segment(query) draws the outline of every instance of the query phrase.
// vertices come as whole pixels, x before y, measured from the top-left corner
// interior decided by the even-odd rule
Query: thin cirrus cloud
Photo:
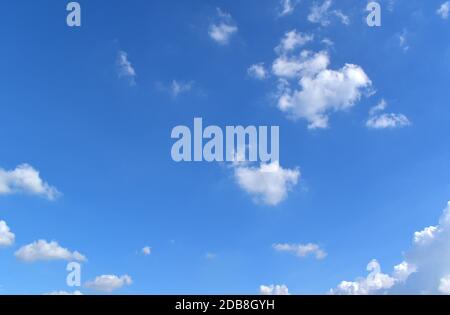
[[[315,258],[319,260],[324,259],[327,255],[327,254],[319,245],[311,243],[307,243],[309,244],[274,244],[273,247],[276,251],[290,253],[303,258],[311,255],[315,256]]]
[[[450,294],[450,250],[450,202],[449,201],[441,216],[437,225],[427,227],[413,234],[413,240],[411,249],[405,252],[403,262],[395,266],[391,274],[382,273],[378,260],[372,260],[366,269],[371,272],[367,277],[358,279],[353,281],[343,281],[334,289],[330,290],[330,293],[337,294],[349,294],[358,295],[377,294],[396,293],[401,291],[396,291],[397,287],[402,286],[402,290],[406,290],[411,293],[420,294],[425,292],[431,294]]]
[[[131,285],[133,281],[131,277],[127,275],[118,276],[116,275],[102,275],[97,277],[93,280],[86,282],[84,286],[89,289],[109,293],[116,290],[128,285]]]
[[[300,176],[300,171],[297,169],[285,169],[280,166],[279,162],[273,162],[268,164],[263,163],[258,167],[249,166],[244,163],[238,163],[234,167],[234,175],[239,187],[252,196],[255,202],[271,206],[275,206],[277,205],[287,198],[288,192],[298,183]]]
[[[77,251],[72,252],[66,248],[61,247],[56,241],[47,242],[46,240],[39,240],[24,246],[19,249],[15,253],[16,258],[22,261],[26,262],[49,261],[59,260],[72,261],[76,261],[83,262],[87,260],[86,257]]]
[[[121,51],[118,52],[117,59],[116,64],[117,62],[117,69],[119,78],[123,78],[127,79],[130,85],[134,85],[136,84],[136,80],[137,74],[132,64],[129,60],[127,52],[121,50]]]
[[[43,181],[38,170],[27,164],[21,164],[14,169],[9,171],[0,168],[0,195],[6,195],[18,193],[24,193],[26,194],[42,196],[50,200],[56,199],[60,194],[56,188]]]
[[[13,245],[15,240],[15,235],[10,229],[10,228],[5,221],[1,220],[0,221],[0,248],[3,247],[7,247]]]
[[[217,8],[217,21],[211,24],[209,28],[208,35],[209,33],[210,38],[220,45],[225,45],[229,44],[231,37],[238,31],[238,27],[232,18],[230,14],[223,11],[219,8]]]
[[[309,22],[319,24],[324,27],[331,24],[331,19],[333,16],[338,18],[342,24],[349,25],[350,21],[349,17],[339,10],[330,10],[333,3],[332,0],[326,0],[321,4],[317,3],[319,2],[314,2],[310,9],[310,12],[307,18]]]
[[[297,0],[281,0],[280,3],[280,9],[279,16],[281,17],[285,16],[290,15],[294,12],[295,8],[297,5],[299,1]]]

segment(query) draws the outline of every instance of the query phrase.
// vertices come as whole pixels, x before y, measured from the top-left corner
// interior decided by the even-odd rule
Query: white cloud
[[[280,54],[284,54],[292,51],[299,47],[303,46],[314,39],[314,36],[309,34],[301,33],[294,29],[285,33],[284,37],[282,39],[280,44],[275,49],[276,52]]]
[[[86,282],[85,287],[91,289],[99,291],[107,292],[111,292],[115,290],[119,289],[126,285],[132,285],[132,278],[127,275],[118,276],[114,275],[102,275],[95,278],[94,280]]]
[[[305,257],[310,255],[314,255],[317,259],[324,259],[327,255],[327,253],[322,249],[321,249],[319,245],[311,243],[307,243],[309,244],[274,244],[273,247],[276,250],[282,252],[287,252],[292,253],[299,257]]]
[[[72,292],[62,291],[56,291],[44,294],[45,295],[55,295],[72,296],[79,296],[84,294],[78,290]]]
[[[209,30],[209,36],[216,42],[221,45],[227,45],[229,42],[232,35],[236,33],[238,29],[230,14],[224,12],[219,8],[217,9],[218,17],[218,21],[210,25]]]
[[[193,83],[191,82],[181,82],[174,80],[173,80],[170,88],[171,94],[175,97],[179,96],[180,94],[188,92],[192,89]]]
[[[332,0],[325,0],[320,6],[317,2],[313,3],[308,16],[308,21],[312,23],[320,24],[322,26],[327,26],[331,23],[330,18],[333,15],[339,18],[342,23],[346,25],[350,23],[349,17],[339,10],[330,10],[332,4]]]
[[[19,259],[26,262],[45,261],[56,260],[79,261],[81,262],[86,261],[86,257],[78,252],[77,251],[71,252],[68,249],[61,247],[56,241],[48,242],[44,240],[39,240],[35,242],[22,247],[17,251],[15,252],[15,256]]]
[[[387,103],[383,98],[377,105],[371,108],[369,114],[372,115],[373,115],[381,111],[384,111],[387,107]]]
[[[443,294],[450,295],[450,275],[448,275],[440,279],[439,290],[439,292]]]
[[[209,252],[205,254],[205,258],[208,260],[213,260],[217,258],[217,255],[214,253]]]
[[[11,232],[11,231],[9,227],[5,221],[1,220],[0,223],[0,247],[5,247],[10,246],[14,243],[15,239],[15,234]]]
[[[342,282],[337,289],[332,290],[333,293],[356,293],[360,294],[397,293],[407,292],[410,294],[420,294],[424,292],[431,294],[442,293],[446,294],[450,292],[450,201],[444,210],[438,224],[414,233],[412,248],[404,254],[405,258],[403,262],[395,267],[392,276],[381,274],[378,262],[374,267],[375,273],[372,272],[371,280],[377,279],[377,285],[372,285],[373,280],[367,283],[369,278],[364,279],[360,279],[354,282]]]
[[[146,246],[142,248],[141,253],[146,256],[151,255],[152,251],[151,247],[147,246]]]
[[[380,113],[386,109],[388,105],[386,101],[383,98],[376,106],[372,107],[369,113],[369,118],[366,123],[366,127],[374,129],[387,129],[387,128],[391,129],[405,127],[411,124],[409,120],[406,116],[402,114],[388,113]]]
[[[328,53],[323,51],[313,54],[307,51],[303,51],[299,58],[291,58],[284,56],[279,57],[274,61],[273,69],[274,74],[283,79],[290,79],[300,77],[299,82],[300,89],[292,89],[289,82],[285,80],[279,85],[278,100],[278,106],[280,110],[288,114],[291,118],[295,119],[304,118],[309,122],[308,128],[312,129],[328,127],[328,116],[330,112],[346,110],[354,106],[360,99],[364,91],[368,90],[372,83],[362,68],[353,64],[347,64],[339,70],[334,70],[328,69],[330,62]]]
[[[260,80],[263,80],[267,78],[268,76],[268,74],[265,68],[263,63],[258,63],[260,64],[254,64],[249,67],[247,71],[248,75],[253,78]]]
[[[237,164],[234,169],[235,178],[239,186],[245,191],[254,197],[254,200],[272,206],[276,206],[286,198],[289,191],[297,184],[300,177],[300,171],[297,169],[285,169],[280,166],[278,162],[273,162],[269,164],[262,163],[259,167],[253,167],[241,164]]]
[[[390,289],[396,283],[396,279],[386,274],[382,273],[380,265],[377,260],[373,260],[368,264],[367,269],[370,273],[366,278],[361,278],[354,281],[342,281],[336,289],[332,289],[329,293],[340,295],[367,295],[377,293],[381,292],[379,291]]]
[[[131,85],[135,85],[135,79],[137,75],[135,70],[131,63],[128,59],[128,54],[124,51],[120,51],[119,50],[117,59],[118,73],[119,77],[124,77],[128,79]]]
[[[297,0],[281,0],[280,3],[281,8],[279,16],[285,16],[289,15],[293,13],[298,2]]]
[[[450,7],[450,1],[446,1],[448,2],[443,3],[437,11],[436,13],[443,19],[447,19],[449,15]]]
[[[429,226],[431,227],[427,227],[421,231],[418,231],[414,233],[414,243],[420,245],[428,244],[434,240],[436,232],[438,231],[438,227],[434,226]]]
[[[261,285],[260,288],[260,294],[263,295],[289,295],[289,291],[287,286],[285,285],[272,285],[268,286],[264,285]]]
[[[401,114],[387,113],[385,113],[378,116],[370,117],[366,123],[366,126],[370,128],[376,129],[397,128],[408,126],[411,124],[409,120],[405,115]]]
[[[60,194],[56,188],[51,186],[42,180],[40,176],[40,173],[31,166],[27,164],[21,164],[13,170],[9,171],[0,168],[0,195],[6,195],[16,193],[23,193],[43,196],[50,200],[56,199]]]

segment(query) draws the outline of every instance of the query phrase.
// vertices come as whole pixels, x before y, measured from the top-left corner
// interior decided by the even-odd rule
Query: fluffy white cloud
[[[142,248],[141,253],[146,256],[150,255],[152,251],[151,247],[147,246],[146,246]]]
[[[449,15],[450,7],[450,1],[445,1],[447,2],[443,3],[437,11],[436,13],[442,18],[445,19],[447,19]]]
[[[448,275],[440,279],[439,290],[439,292],[443,294],[450,295],[450,275]]]
[[[170,88],[171,94],[175,97],[183,93],[189,92],[192,88],[193,84],[192,82],[181,82],[174,80],[173,80]]]
[[[263,295],[289,295],[289,291],[287,286],[285,285],[272,285],[268,286],[264,285],[261,285],[260,288],[260,294]]]
[[[72,252],[65,248],[61,247],[58,243],[54,241],[50,242],[43,240],[39,240],[35,242],[24,246],[15,252],[15,256],[19,259],[26,262],[45,261],[56,260],[79,261],[81,262],[86,261],[86,257],[78,252],[76,251]]]
[[[409,120],[406,116],[402,114],[389,113],[385,113],[377,116],[370,117],[366,123],[366,126],[370,128],[376,129],[397,128],[408,126],[411,124]]]
[[[322,26],[326,26],[331,23],[330,18],[332,16],[338,17],[343,24],[348,25],[350,22],[349,18],[343,13],[339,10],[330,10],[332,4],[332,0],[326,0],[321,4],[317,3],[319,2],[314,2],[310,10],[308,17],[308,21],[312,23],[320,24]]]
[[[98,291],[109,292],[119,289],[126,285],[132,285],[132,278],[127,275],[118,276],[114,275],[102,275],[95,278],[94,280],[86,282],[85,287],[91,289]]]
[[[128,54],[124,51],[120,51],[119,50],[117,59],[118,73],[119,77],[124,77],[128,79],[131,85],[135,85],[135,79],[137,75],[135,70],[131,63],[128,59]]]
[[[275,49],[276,52],[280,54],[284,54],[292,51],[299,47],[303,46],[314,39],[313,35],[301,33],[294,29],[286,33],[282,39],[280,44]]]
[[[372,272],[367,278],[359,279],[353,282],[342,282],[332,293],[364,294],[393,293],[400,293],[405,292],[418,294],[425,293],[440,293],[449,294],[450,292],[450,201],[444,210],[438,224],[414,233],[412,248],[404,254],[405,258],[403,262],[395,267],[391,276],[381,273],[378,263],[372,264],[371,268]],[[372,283],[376,280],[376,284]]]
[[[321,249],[319,245],[311,243],[307,243],[309,244],[274,244],[273,247],[276,250],[282,252],[287,252],[292,253],[299,257],[305,257],[310,255],[314,255],[317,259],[324,259],[327,255],[327,253],[322,249]]]
[[[219,8],[217,9],[218,17],[218,21],[210,25],[209,30],[209,36],[216,42],[221,45],[226,45],[229,43],[231,36],[237,32],[238,28],[232,18],[230,14],[224,12]]]
[[[11,232],[11,231],[9,227],[5,221],[1,220],[0,223],[0,247],[5,247],[10,246],[14,243],[15,239],[15,234]]]
[[[249,67],[247,71],[248,75],[253,78],[260,80],[263,80],[267,78],[268,76],[268,74],[265,68],[263,63],[258,63],[260,64],[254,64]]]
[[[253,167],[243,164],[237,164],[234,169],[234,175],[239,186],[245,191],[254,197],[256,202],[260,202],[272,206],[276,206],[286,198],[289,191],[297,184],[300,177],[300,171],[297,169],[285,169],[280,166],[278,162],[273,162],[269,164],[261,164],[260,167]]]
[[[0,168],[0,195],[4,195],[16,193],[24,193],[43,196],[50,200],[53,200],[60,195],[60,194],[56,188],[51,186],[42,180],[40,176],[40,173],[31,166],[27,164],[21,164],[16,169],[9,171]]]
[[[321,52],[313,54],[311,52],[303,51],[299,58],[289,58],[285,56],[281,56],[274,61],[273,68],[274,74],[285,80],[280,81],[278,96],[278,108],[294,119],[305,118],[309,123],[308,127],[311,129],[328,127],[328,116],[330,112],[337,111],[346,110],[354,106],[360,99],[364,91],[368,89],[371,85],[371,81],[362,68],[356,65],[351,64],[347,64],[339,70],[332,70],[327,68],[330,63],[328,52]],[[299,82],[300,89],[292,89],[290,84],[286,79],[300,77]]]
[[[372,260],[368,265],[366,270],[370,272],[366,278],[361,278],[354,281],[343,281],[339,284],[337,288],[330,291],[332,294],[345,295],[366,295],[380,292],[382,290],[386,290],[391,288],[395,283],[396,279],[388,275],[381,272],[380,264],[376,260]]]

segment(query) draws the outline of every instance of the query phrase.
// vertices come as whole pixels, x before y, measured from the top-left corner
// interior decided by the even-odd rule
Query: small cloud
[[[309,34],[301,33],[294,29],[288,32],[286,32],[280,43],[275,49],[275,51],[279,54],[285,54],[290,52],[302,46],[303,46],[314,39],[314,36]]]
[[[401,114],[387,113],[385,113],[378,116],[371,117],[366,123],[366,126],[373,129],[389,129],[405,127],[410,125],[411,124],[409,120],[405,115]]]
[[[349,17],[339,10],[330,10],[333,3],[332,0],[326,0],[320,5],[316,2],[314,2],[310,10],[308,17],[308,21],[312,23],[319,24],[324,27],[329,25],[331,23],[330,18],[333,15],[338,18],[343,24],[347,25],[351,24],[350,23]]]
[[[446,1],[448,2],[443,3],[440,7],[436,12],[442,19],[447,19],[449,17],[450,5],[450,1]]]
[[[253,78],[259,80],[263,80],[267,78],[268,77],[268,73],[265,68],[264,65],[264,63],[260,63],[258,64],[254,64],[249,67],[247,71],[248,75]]]
[[[50,242],[43,240],[39,240],[35,242],[22,247],[17,251],[15,252],[15,256],[20,260],[27,262],[46,261],[58,260],[75,261],[83,262],[87,260],[85,256],[81,254],[77,251],[72,252],[65,248],[61,247],[58,243],[54,241]]]
[[[111,292],[115,290],[119,289],[127,285],[132,285],[132,278],[127,275],[120,276],[112,275],[101,275],[92,280],[85,283],[85,287],[91,289],[98,291],[107,292]]]
[[[43,196],[50,200],[56,199],[60,194],[56,188],[43,181],[40,176],[40,173],[31,166],[27,164],[21,164],[13,170],[9,171],[0,168],[0,195],[7,195],[17,193],[25,193],[27,194]]]
[[[262,164],[258,167],[253,167],[243,164],[237,163],[234,167],[234,175],[238,184],[244,191],[253,196],[255,202],[261,202],[272,207],[277,205],[287,198],[288,192],[297,184],[300,177],[300,171],[297,169],[285,169],[280,166],[278,162],[274,162],[269,164]]]
[[[152,251],[152,248],[148,246],[146,246],[141,249],[141,253],[145,256],[147,256],[151,255]]]
[[[289,291],[287,286],[285,285],[272,285],[268,286],[264,285],[261,285],[260,288],[260,294],[263,295],[289,295]]]
[[[14,243],[15,239],[15,234],[11,232],[11,231],[9,227],[5,221],[0,221],[0,248],[2,247],[6,247],[10,246]]]
[[[170,91],[173,97],[177,97],[181,94],[191,91],[191,90],[193,86],[193,82],[182,82],[174,80],[173,80],[171,85],[170,87]]]
[[[118,52],[117,63],[119,79],[123,77],[128,79],[130,83],[130,85],[135,85],[136,83],[135,79],[137,75],[135,70],[131,63],[128,59],[128,54],[124,51],[120,51]]]
[[[407,52],[409,50],[410,46],[409,46],[407,37],[408,35],[407,30],[403,30],[398,36],[399,44],[400,48],[405,52]]]
[[[310,255],[314,255],[318,260],[324,259],[327,255],[327,253],[322,249],[321,249],[319,245],[311,243],[307,243],[309,244],[274,244],[273,247],[276,251],[285,252],[291,253],[299,257],[306,257]]]
[[[238,28],[232,18],[230,14],[224,12],[219,8],[217,9],[218,21],[210,25],[209,30],[209,36],[216,42],[221,45],[227,45],[232,37],[238,30]]]

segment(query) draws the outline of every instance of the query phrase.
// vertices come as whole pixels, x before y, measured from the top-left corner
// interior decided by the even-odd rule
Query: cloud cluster
[[[267,70],[265,69],[264,64],[265,63],[257,63],[259,64],[254,64],[249,67],[247,71],[247,74],[251,77],[258,80],[263,80],[267,78],[268,76]]]
[[[6,247],[10,246],[14,243],[15,239],[15,234],[11,232],[10,228],[9,227],[5,221],[1,220],[0,223],[0,247]]]
[[[50,200],[56,199],[60,194],[56,188],[43,181],[40,176],[40,173],[31,166],[27,164],[18,165],[14,170],[8,171],[0,168],[0,195],[5,195],[17,193],[23,193],[42,196]]]
[[[369,264],[368,269],[371,272],[367,278],[363,278],[352,281],[344,281],[335,289],[331,290],[332,293],[339,294],[374,294],[402,292],[417,294],[427,293],[428,294],[450,294],[450,203],[449,201],[437,225],[428,227],[414,233],[412,248],[404,254],[404,261],[395,267],[391,275],[382,273],[379,263],[375,260]]]
[[[48,242],[45,240],[40,240],[24,246],[15,252],[15,256],[20,260],[27,262],[46,261],[56,260],[77,261],[81,262],[86,261],[86,257],[78,252],[76,251],[72,252],[67,249],[62,247],[55,241]]]
[[[313,53],[309,51],[303,51],[300,55],[291,57],[283,55],[278,57],[273,64],[273,73],[279,77],[277,98],[279,109],[295,120],[301,118],[308,120],[308,129],[324,128],[328,128],[328,121],[330,112],[335,112],[349,109],[355,105],[361,98],[364,92],[368,90],[371,86],[372,82],[361,67],[353,64],[347,64],[340,69],[336,70],[329,69],[330,60],[328,52],[324,51]],[[298,88],[292,87],[290,79],[298,79]]]

